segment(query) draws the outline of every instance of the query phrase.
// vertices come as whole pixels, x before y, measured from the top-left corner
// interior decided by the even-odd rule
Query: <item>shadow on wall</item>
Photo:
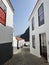
[[[0,65],[4,63],[8,60],[13,56],[13,51],[12,42],[13,38],[12,40],[13,35],[10,34],[14,33],[12,31],[13,29],[12,28],[7,26],[8,27],[4,27],[3,25],[0,25]]]
[[[0,65],[7,61],[9,59],[13,56],[13,52],[12,43],[3,43],[5,44],[0,44]]]

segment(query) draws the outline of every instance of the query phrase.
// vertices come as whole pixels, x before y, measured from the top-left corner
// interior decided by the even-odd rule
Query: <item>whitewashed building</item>
[[[14,10],[10,0],[0,0],[0,64],[4,63],[5,61],[12,57],[13,53],[12,43],[13,41],[13,16]]]
[[[37,2],[29,18],[30,28],[30,53],[31,53],[39,57],[43,56],[49,63],[49,0],[37,0]]]
[[[17,42],[17,49],[18,49],[24,46],[25,40],[21,38],[17,37],[19,38],[16,38]]]

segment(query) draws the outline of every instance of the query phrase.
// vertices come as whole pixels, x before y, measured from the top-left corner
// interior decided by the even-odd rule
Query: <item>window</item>
[[[32,19],[32,30],[34,30],[34,16]]]
[[[35,35],[33,35],[32,38],[32,47],[35,48]]]
[[[38,10],[38,16],[39,26],[43,25],[44,23],[44,10],[43,3],[42,3]]]

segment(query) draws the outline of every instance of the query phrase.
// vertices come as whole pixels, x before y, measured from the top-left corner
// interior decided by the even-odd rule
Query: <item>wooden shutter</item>
[[[6,14],[2,8],[0,6],[0,23],[4,25],[6,25]]]

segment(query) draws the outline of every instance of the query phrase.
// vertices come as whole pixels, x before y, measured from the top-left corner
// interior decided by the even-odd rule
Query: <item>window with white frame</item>
[[[42,3],[38,10],[38,16],[39,26],[43,25],[44,23],[44,7],[43,3]]]

